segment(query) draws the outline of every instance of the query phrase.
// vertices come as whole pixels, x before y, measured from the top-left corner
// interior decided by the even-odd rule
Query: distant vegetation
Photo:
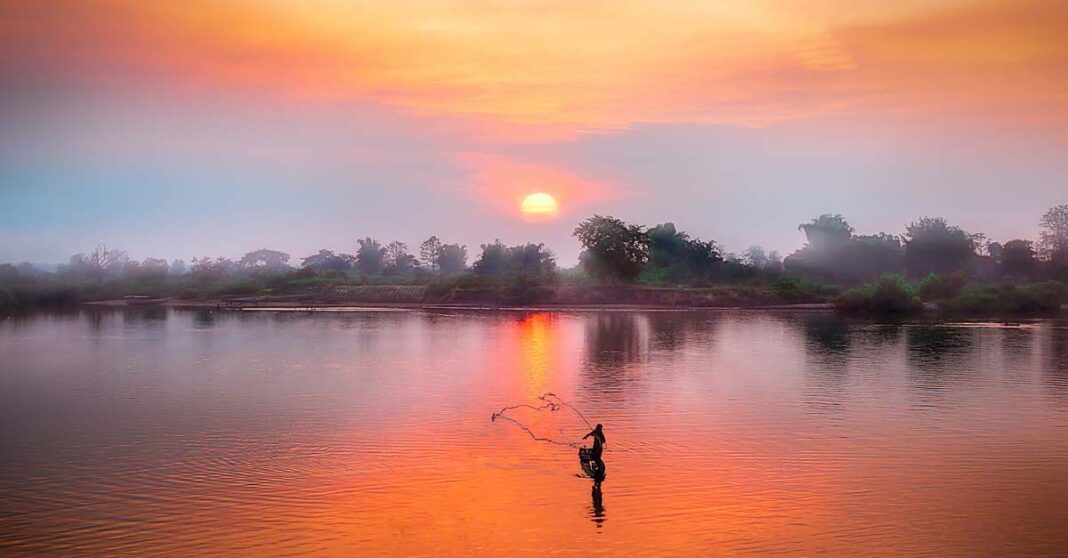
[[[843,216],[827,213],[798,226],[808,242],[786,258],[753,245],[739,254],[725,253],[715,241],[692,237],[669,222],[647,227],[596,214],[578,224],[573,233],[583,248],[578,267],[561,269],[545,244],[507,245],[498,240],[482,245],[469,266],[467,247],[431,237],[420,244],[416,254],[400,241],[384,243],[369,237],[354,241],[352,254],[323,249],[294,261],[289,254],[267,249],[256,250],[235,261],[224,257],[166,261],[155,257],[135,262],[122,251],[100,246],[90,252],[75,255],[52,273],[27,264],[0,264],[0,310],[61,305],[131,296],[207,299],[239,295],[309,294],[358,285],[425,285],[430,296],[445,299],[455,293],[522,304],[541,300],[558,288],[596,288],[600,294],[636,286],[696,293],[691,300],[778,304],[835,301],[843,311],[905,314],[923,309],[924,302],[949,312],[972,313],[1042,312],[1055,310],[1068,299],[1068,204],[1051,208],[1039,221],[1041,232],[1038,242],[1022,239],[994,242],[935,217],[923,217],[905,226],[903,235],[882,233],[859,235]]]

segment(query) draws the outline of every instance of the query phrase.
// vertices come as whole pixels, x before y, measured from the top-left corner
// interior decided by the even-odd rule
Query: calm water
[[[849,322],[830,315],[731,312],[675,313],[500,313],[370,312],[343,314],[219,313],[142,310],[5,319],[0,328],[0,553],[79,555],[536,555],[740,555],[795,554],[874,555],[1063,555],[1068,544],[1068,323],[1044,321],[1013,325]],[[582,477],[573,448],[535,442],[513,424],[489,420],[494,409],[531,402],[551,390],[606,426],[608,477],[598,495]],[[572,440],[585,431],[573,413],[520,410],[514,415],[541,435]]]

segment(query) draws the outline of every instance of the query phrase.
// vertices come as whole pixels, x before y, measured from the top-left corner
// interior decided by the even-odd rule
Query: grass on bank
[[[837,301],[837,307],[843,311],[855,313],[890,314],[907,314],[922,311],[924,301],[934,303],[941,312],[967,314],[1025,314],[1057,312],[1063,304],[1068,303],[1068,285],[1052,280],[1024,286],[1000,284],[966,285],[962,280],[952,276],[947,278],[931,275],[916,283],[909,283],[902,275],[885,275],[875,282],[863,284],[844,293]]]
[[[427,300],[528,305],[551,302],[563,292],[569,302],[596,304],[655,304],[689,306],[752,306],[835,301],[838,308],[850,313],[907,314],[921,311],[925,301],[936,305],[941,312],[964,314],[1018,314],[1051,312],[1068,302],[1068,284],[1051,280],[1024,286],[1005,284],[968,285],[964,275],[930,276],[911,283],[903,275],[887,275],[843,292],[838,286],[805,278],[783,276],[699,285],[672,284],[663,278],[648,276],[633,284],[601,285],[577,268],[556,271],[555,275],[536,277],[522,275],[493,278],[470,272],[444,277],[429,274],[401,277],[365,277],[347,272],[317,273],[298,271],[282,274],[251,275],[218,282],[198,281],[188,277],[169,278],[153,281],[112,280],[97,284],[72,284],[54,276],[15,284],[0,284],[0,311],[69,306],[84,302],[139,295],[190,300],[263,295],[322,295],[344,286],[389,285],[427,285]]]

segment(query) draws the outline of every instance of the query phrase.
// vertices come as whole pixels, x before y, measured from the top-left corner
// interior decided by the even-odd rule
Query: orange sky
[[[809,2],[615,2],[528,1],[512,2],[341,2],[75,2],[63,10],[42,2],[9,2],[3,25],[6,63],[93,81],[122,81],[134,78],[153,78],[182,86],[337,99],[369,99],[422,115],[469,118],[515,132],[520,124],[566,133],[616,129],[644,122],[718,123],[749,126],[865,110],[910,113],[953,107],[975,107],[974,116],[1064,125],[1068,87],[1068,4],[1056,1],[970,2],[955,1],[875,3],[836,0]]]
[[[127,96],[151,99],[152,109],[165,116],[206,101],[273,106],[296,118],[310,110],[331,110],[333,120],[358,127],[368,112],[404,122],[383,132],[398,144],[439,142],[429,149],[462,174],[430,180],[427,191],[469,194],[487,211],[523,198],[515,184],[530,176],[560,178],[540,188],[579,202],[562,208],[580,213],[598,209],[599,202],[623,202],[654,187],[631,176],[600,176],[592,166],[558,162],[570,145],[590,137],[622,137],[646,125],[771,130],[791,125],[821,131],[833,123],[839,132],[808,140],[812,145],[883,143],[887,126],[929,138],[1042,140],[1063,151],[1068,110],[1068,3],[1054,0],[858,2],[854,0],[678,2],[537,0],[505,2],[473,1],[115,1],[63,2],[9,1],[0,6],[0,73],[8,90],[0,100],[4,114],[55,113],[39,99],[61,97],[65,111],[99,95],[123,106]],[[116,109],[132,130],[95,130],[78,151],[114,144],[119,157],[139,158],[137,151],[161,137],[197,150],[221,134],[199,129],[205,138],[164,131],[150,138],[139,135],[146,118]],[[32,115],[8,141],[15,151],[40,154],[58,141]],[[407,155],[407,148],[363,146],[360,153],[377,152],[377,161]],[[515,152],[531,145],[559,146],[558,156],[534,158]],[[103,111],[87,104],[81,114],[99,118]],[[245,142],[211,152],[245,149]],[[19,139],[42,136],[42,146]],[[290,152],[301,147],[278,145],[271,148]],[[900,215],[899,223],[918,216]]]

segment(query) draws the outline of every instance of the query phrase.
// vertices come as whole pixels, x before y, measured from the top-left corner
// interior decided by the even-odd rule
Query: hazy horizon
[[[805,243],[796,226],[823,213],[842,213],[860,234],[903,232],[906,224],[928,214],[997,240],[1037,239],[1039,217],[1050,207],[1066,202],[1065,106],[1068,5],[1050,1],[1000,2],[914,1],[885,5],[828,0],[814,3],[609,3],[523,2],[492,8],[479,2],[285,3],[81,2],[59,8],[33,2],[5,2],[0,9],[0,118],[0,262],[58,262],[102,244],[126,250],[132,258],[236,257],[261,247],[282,250],[297,260],[322,248],[352,253],[357,237],[404,241],[413,249],[429,235],[468,246],[472,259],[482,243],[544,242],[565,266],[576,262],[580,244],[569,235],[578,221],[598,212],[649,226],[665,222],[737,253],[754,244],[787,255]],[[556,217],[530,222],[519,211],[520,200],[531,192],[548,192],[560,202]]]

